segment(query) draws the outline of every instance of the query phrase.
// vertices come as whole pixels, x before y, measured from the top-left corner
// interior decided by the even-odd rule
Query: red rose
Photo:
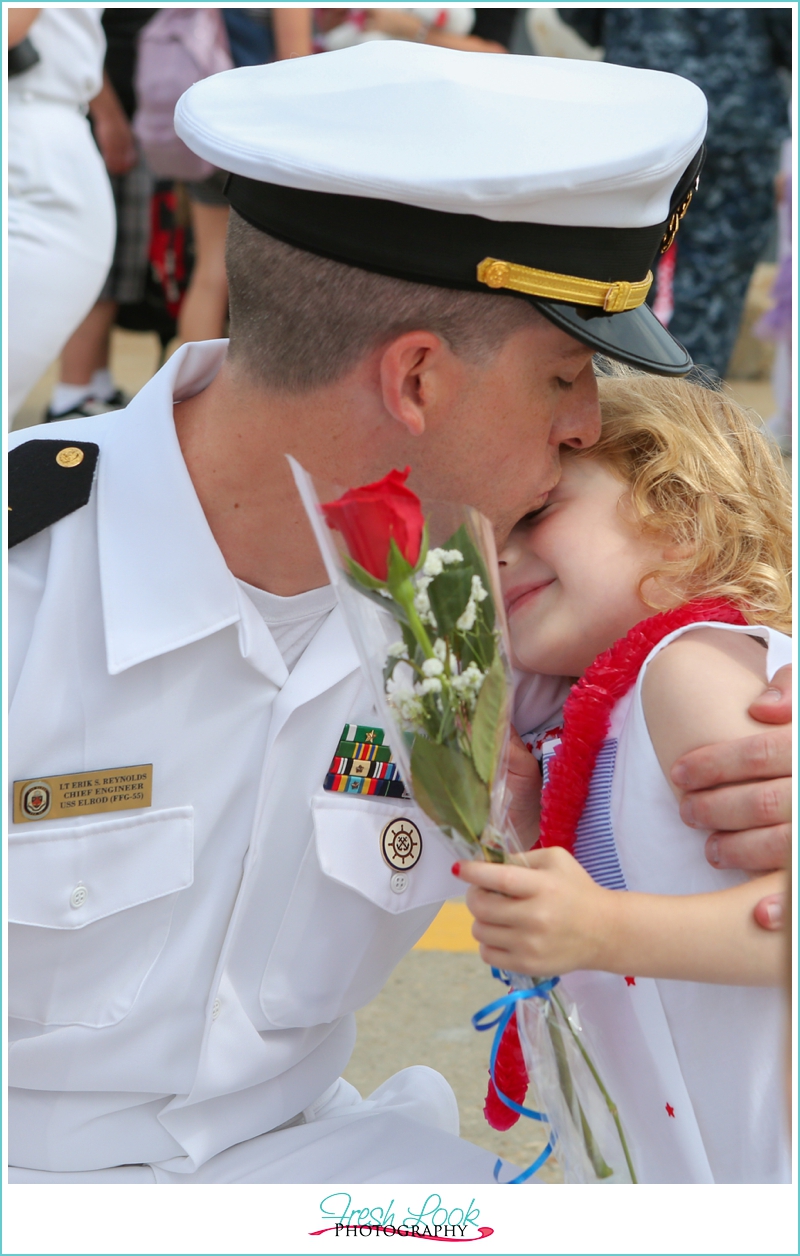
[[[414,566],[419,558],[424,526],[424,520],[419,499],[404,483],[411,471],[408,466],[402,473],[394,469],[380,481],[347,491],[339,500],[321,505],[328,525],[342,534],[351,557],[376,579],[386,581],[390,541],[392,537],[408,563]]]

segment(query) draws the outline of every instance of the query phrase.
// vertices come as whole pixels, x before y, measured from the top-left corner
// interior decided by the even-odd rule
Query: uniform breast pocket
[[[44,1025],[78,1024],[96,1028],[115,1024],[129,1012],[146,977],[165,945],[178,892],[193,883],[193,808],[181,807],[74,827],[30,828],[10,834],[8,863],[9,935],[9,1015]]]
[[[315,834],[307,849],[261,983],[261,1007],[271,1024],[280,1027],[309,1026],[331,1021],[365,1004],[379,992],[394,967],[425,931],[446,898],[463,893],[463,886],[451,873],[453,856],[444,839],[411,801],[370,799],[320,791],[311,802]]]

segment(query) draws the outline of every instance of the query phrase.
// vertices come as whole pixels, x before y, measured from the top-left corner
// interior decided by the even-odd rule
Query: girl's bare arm
[[[652,895],[605,889],[597,884],[569,853],[557,847],[521,855],[527,866],[501,865],[479,862],[461,863],[459,875],[470,884],[466,902],[475,918],[473,930],[485,962],[504,969],[542,977],[583,969],[593,969],[626,975],[739,985],[770,985],[782,982],[785,951],[780,936],[759,929],[751,916],[757,898],[779,886],[781,874],[772,874],[720,892],[685,896]]]

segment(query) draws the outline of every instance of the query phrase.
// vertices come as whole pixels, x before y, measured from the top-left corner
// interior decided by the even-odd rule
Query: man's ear
[[[438,336],[429,331],[412,331],[399,336],[388,344],[381,354],[379,366],[383,403],[390,415],[405,426],[413,437],[422,435],[426,427],[426,417],[432,402],[440,392],[442,382],[439,378],[451,353]]]

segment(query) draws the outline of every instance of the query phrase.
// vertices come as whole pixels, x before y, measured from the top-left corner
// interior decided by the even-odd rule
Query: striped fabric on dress
[[[609,739],[603,743],[597,758],[585,807],[576,831],[576,839],[573,851],[575,857],[598,884],[608,889],[623,890],[627,889],[617,853],[611,820],[611,790],[618,743],[616,739]],[[542,761],[543,781],[546,786],[548,775],[548,763],[561,741],[559,737],[552,740],[545,739],[542,748]]]

